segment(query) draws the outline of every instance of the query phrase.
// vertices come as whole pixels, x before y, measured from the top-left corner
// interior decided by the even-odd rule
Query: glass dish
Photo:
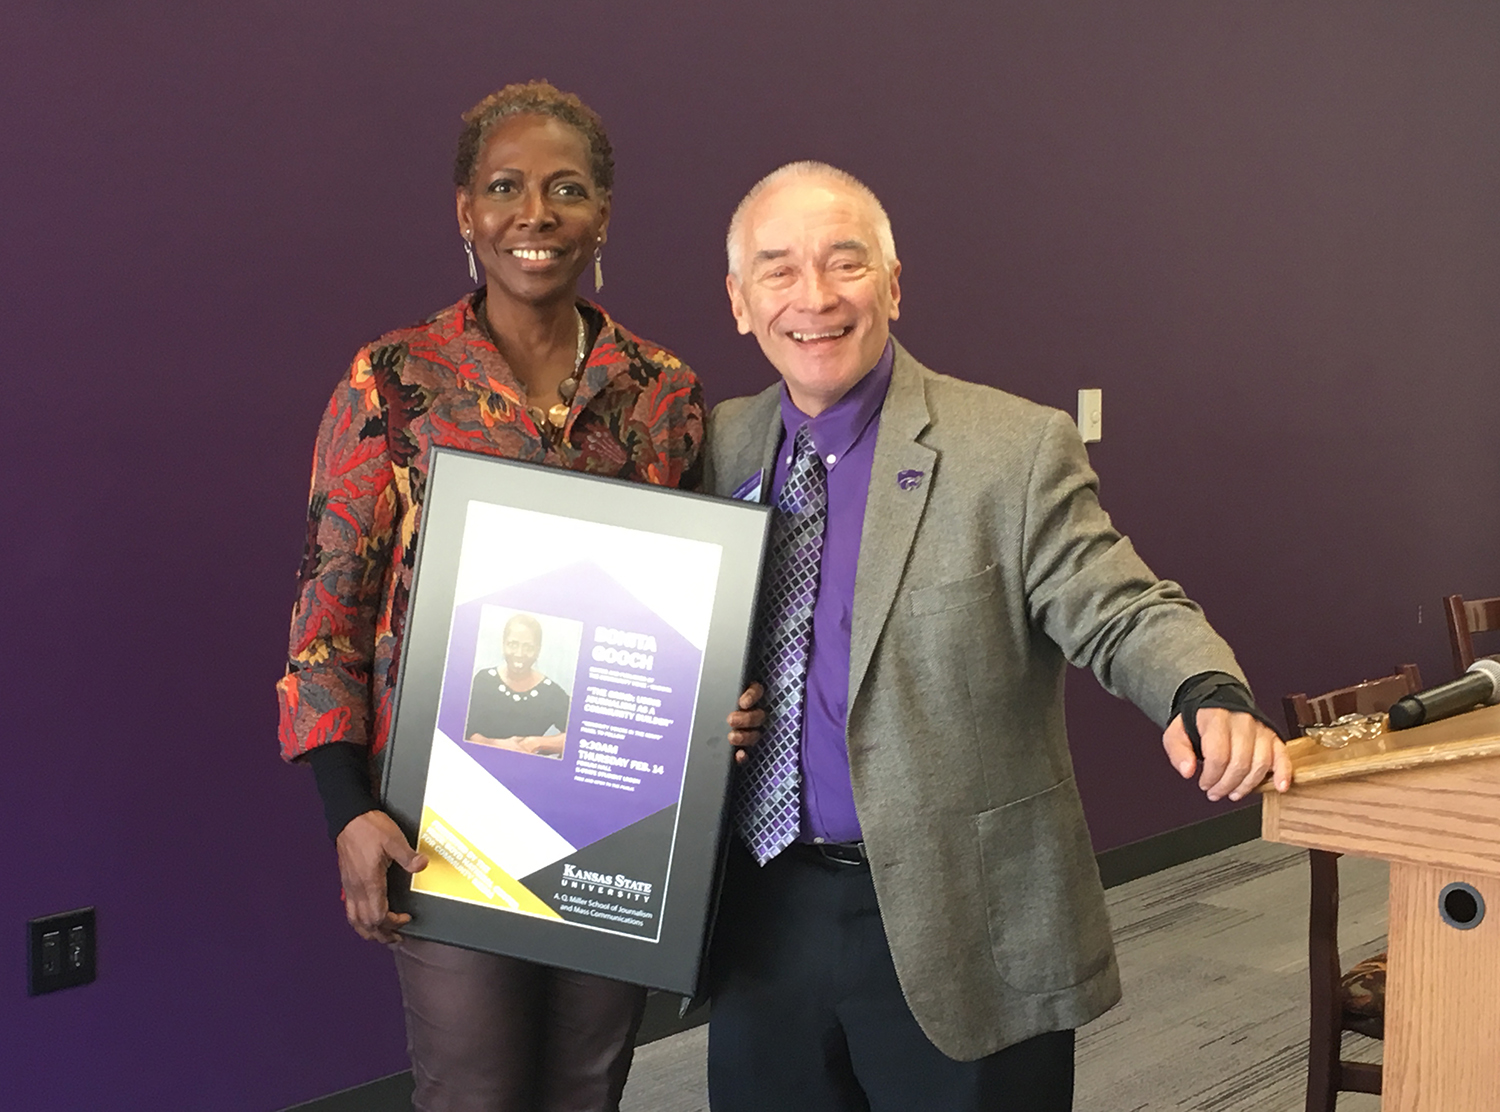
[[[1388,719],[1385,713],[1371,715],[1357,714],[1345,714],[1329,724],[1305,726],[1305,735],[1328,748],[1342,748],[1354,741],[1373,739],[1388,731]]]

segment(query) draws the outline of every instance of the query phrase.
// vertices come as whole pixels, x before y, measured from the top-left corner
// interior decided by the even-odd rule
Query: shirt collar
[[[787,440],[792,440],[803,425],[809,425],[814,444],[821,456],[834,456],[834,462],[842,458],[880,412],[891,380],[894,358],[894,342],[889,338],[882,354],[870,372],[865,375],[837,402],[813,419],[796,407],[783,382],[780,398],[780,409]]]

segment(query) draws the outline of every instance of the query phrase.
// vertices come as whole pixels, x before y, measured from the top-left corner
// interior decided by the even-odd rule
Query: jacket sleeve
[[[279,736],[283,758],[291,760],[330,743],[345,742],[366,748],[370,743],[372,673],[377,616],[391,567],[396,507],[395,476],[387,446],[385,405],[371,378],[368,348],[358,353],[348,376],[333,395],[320,426],[314,456],[305,545],[292,617],[286,675],[277,684],[279,703]]]
[[[1097,476],[1090,467],[1081,438],[1068,416],[1055,411],[1041,429],[1027,486],[1023,542],[1029,612],[1075,666],[1090,668],[1107,691],[1132,702],[1161,726],[1168,722],[1174,696],[1182,681],[1199,672],[1217,671],[1245,679],[1229,646],[1211,627],[1200,609],[1175,582],[1158,578],[1117,530],[1099,503]]]

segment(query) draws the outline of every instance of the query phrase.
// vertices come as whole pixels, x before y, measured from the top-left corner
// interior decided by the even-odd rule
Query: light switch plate
[[[1102,390],[1097,388],[1088,388],[1078,390],[1078,410],[1077,423],[1083,439],[1087,443],[1102,441]]]

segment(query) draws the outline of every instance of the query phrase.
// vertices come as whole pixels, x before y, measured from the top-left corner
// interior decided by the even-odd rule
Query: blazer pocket
[[[996,565],[992,564],[979,573],[956,580],[913,589],[908,596],[908,606],[913,616],[923,616],[966,607],[994,596],[998,591],[998,570]]]
[[[1071,777],[1037,794],[974,816],[983,868],[990,940],[998,973],[1010,986],[1029,994],[1045,994],[1070,988],[1094,977],[1108,966],[1114,947],[1096,864],[1075,783]]]

